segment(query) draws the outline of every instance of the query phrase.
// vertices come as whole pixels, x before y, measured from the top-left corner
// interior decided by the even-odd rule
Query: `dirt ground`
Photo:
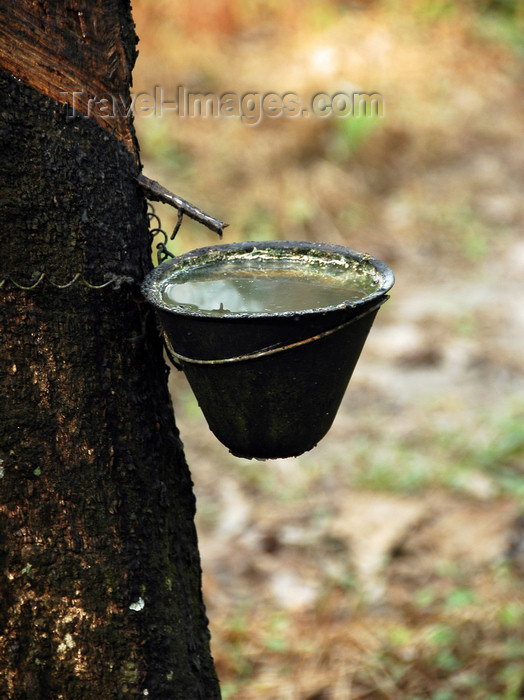
[[[407,637],[397,650],[404,665],[416,669],[439,625],[469,629],[471,653],[481,658],[463,663],[466,668],[487,662],[491,635],[506,632],[497,620],[506,606],[524,612],[524,590],[519,573],[524,561],[524,523],[520,517],[523,500],[502,487],[479,448],[478,463],[469,441],[489,442],[493,425],[484,416],[503,416],[512,400],[521,407],[524,387],[521,346],[524,318],[518,309],[523,276],[507,272],[516,266],[524,248],[518,241],[496,265],[490,263],[471,278],[445,282],[445,292],[403,277],[403,265],[397,265],[397,287],[383,315],[379,315],[332,429],[316,449],[298,458],[259,463],[236,459],[213,437],[188,392],[184,377],[173,375],[173,389],[179,425],[195,481],[199,509],[198,524],[204,575],[204,590],[215,643],[214,651],[221,676],[237,689],[230,698],[368,698],[433,697],[434,687],[457,693],[448,697],[490,697],[477,668],[479,689],[457,688],[441,669],[418,669],[415,679],[402,675],[399,686],[387,663],[374,658],[395,648],[389,636]],[[454,445],[434,450],[431,440],[445,440],[448,432],[473,452],[471,463],[464,467]],[[472,339],[459,331],[465,317],[478,319],[482,326]],[[520,446],[512,457],[519,476],[524,465]],[[506,437],[503,431],[495,436],[495,448]],[[457,658],[462,680],[471,681]],[[370,678],[358,680],[363,668]],[[238,676],[250,680],[237,684]]]
[[[135,12],[141,54],[134,82],[138,91],[154,83],[197,85],[202,90],[294,90],[304,95],[320,89],[335,92],[350,83],[381,91],[386,100],[386,116],[369,134],[346,130],[336,121],[265,121],[254,129],[222,120],[136,120],[147,174],[229,223],[224,242],[256,237],[328,241],[367,251],[391,265],[397,278],[390,299],[379,313],[332,429],[315,449],[297,458],[258,462],[233,458],[209,431],[183,376],[173,369],[170,379],[177,420],[195,484],[205,597],[212,635],[212,648],[225,697],[237,700],[478,699],[524,698],[524,352],[524,196],[524,55],[522,11],[505,3],[395,2],[337,3],[285,4],[202,3],[136,3]],[[174,248],[177,252],[213,242],[211,235],[184,224]],[[161,209],[162,221],[170,225],[170,213]]]

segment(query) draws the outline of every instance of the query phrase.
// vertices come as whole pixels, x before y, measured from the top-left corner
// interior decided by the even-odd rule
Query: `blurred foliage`
[[[384,380],[380,393],[364,380],[348,418],[325,451],[302,455],[298,469],[283,460],[269,466],[208,452],[202,431],[207,430],[192,394],[177,383],[176,402],[197,474],[210,470],[199,497],[200,526],[213,554],[225,546],[220,525],[224,500],[245,496],[262,521],[241,523],[238,539],[226,540],[227,550],[205,583],[213,635],[213,649],[225,699],[235,700],[323,700],[327,697],[426,700],[511,700],[522,696],[524,676],[524,596],[519,565],[504,552],[492,564],[472,567],[460,559],[437,558],[428,569],[421,566],[427,551],[403,552],[403,542],[394,547],[382,576],[386,591],[378,603],[364,586],[354,550],[342,536],[328,529],[346,501],[363,491],[397,499],[448,498],[450,503],[478,503],[488,511],[507,501],[524,512],[524,405],[522,397],[497,388],[500,375],[520,372],[519,358],[501,356],[499,345],[506,305],[469,304],[467,299],[437,300],[455,279],[493,285],[490,267],[509,265],[508,245],[522,238],[522,85],[524,46],[524,4],[516,0],[291,0],[286,3],[258,0],[137,0],[133,8],[141,43],[133,89],[149,91],[160,84],[172,99],[179,84],[198,92],[296,92],[305,107],[313,94],[362,91],[384,96],[384,117],[265,118],[255,127],[234,119],[179,118],[173,113],[135,120],[146,173],[173,191],[229,223],[224,242],[249,239],[320,239],[371,252],[391,264],[397,275],[397,289],[409,312],[419,293],[430,307],[419,323],[431,338],[424,354],[398,359],[386,342],[372,370],[381,375],[384,361],[404,380],[414,405],[408,408]],[[313,572],[318,589],[314,606],[286,606],[268,583],[282,569],[296,574],[298,591]],[[432,401],[421,399],[426,383],[453,362],[452,352],[477,347],[456,378],[455,394],[448,389]],[[187,220],[170,248],[176,253],[215,242],[214,234]],[[380,314],[386,328],[410,324],[395,311],[394,298]],[[467,399],[459,390],[477,376],[483,399]],[[169,233],[177,214],[162,206],[158,212]]]
[[[334,132],[331,140],[327,147],[327,152],[335,162],[343,163],[348,161],[362,150],[367,142],[371,139],[375,131],[382,123],[380,117],[373,114],[368,116],[355,116],[336,119],[335,124]]]

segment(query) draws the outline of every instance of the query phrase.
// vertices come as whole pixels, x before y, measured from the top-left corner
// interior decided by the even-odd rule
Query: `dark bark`
[[[36,2],[29,0],[4,0],[0,4],[0,66],[40,92],[60,102],[72,104],[99,124],[111,130],[133,152],[137,151],[134,132],[124,104],[129,104],[129,91],[133,66],[136,59],[136,40],[129,2],[125,0],[43,0]],[[102,96],[115,97],[120,109],[109,113],[102,103]],[[88,102],[96,96],[99,100]]]
[[[149,697],[211,700],[220,696],[209,649],[209,637],[200,588],[200,567],[194,523],[194,496],[167,389],[167,374],[153,312],[142,302],[137,286],[151,265],[147,229],[146,204],[137,181],[137,156],[130,145],[89,118],[68,119],[63,105],[4,71],[0,71],[0,147],[2,156],[0,262],[0,380],[0,696],[16,700]],[[104,282],[108,275],[126,278],[102,289],[93,289],[78,280],[63,290],[54,285],[69,282],[77,272],[94,285]],[[107,3],[115,22],[128,22],[126,3]],[[29,286],[41,272],[46,275],[33,290],[19,289],[13,281]]]

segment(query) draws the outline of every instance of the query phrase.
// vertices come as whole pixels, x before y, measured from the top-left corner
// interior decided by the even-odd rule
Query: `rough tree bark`
[[[110,93],[128,98],[136,41],[128,1],[18,0],[0,6],[0,145],[1,151],[0,308],[0,699],[67,700],[147,697],[209,700],[221,696],[210,654],[207,621],[201,595],[200,565],[194,523],[194,496],[167,389],[166,371],[154,316],[141,299],[137,286],[151,266],[145,200],[136,178],[141,168],[132,123],[123,116],[112,121],[104,115],[70,118],[63,94],[83,90],[89,95]],[[92,288],[79,279],[62,289],[78,273],[95,287],[117,276],[118,280],[102,288]]]

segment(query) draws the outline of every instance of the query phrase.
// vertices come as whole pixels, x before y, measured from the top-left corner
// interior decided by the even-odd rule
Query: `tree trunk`
[[[128,2],[53,0],[38,3],[17,0],[0,8],[0,138],[2,154],[0,260],[0,699],[67,700],[149,697],[211,700],[220,696],[210,653],[206,618],[201,596],[200,564],[194,523],[194,496],[167,389],[167,371],[153,313],[141,299],[137,286],[151,267],[145,199],[136,179],[140,168],[132,124],[122,115],[112,122],[85,116],[73,118],[58,98],[58,92],[86,89],[92,95],[102,88],[128,98],[135,39]],[[109,33],[112,51],[100,55]]]

